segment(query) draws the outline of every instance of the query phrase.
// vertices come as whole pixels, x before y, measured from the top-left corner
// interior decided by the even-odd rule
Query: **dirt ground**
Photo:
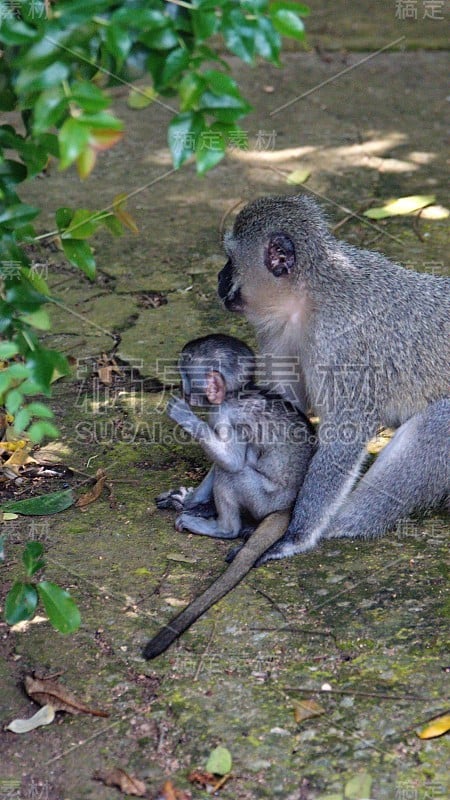
[[[103,467],[114,489],[83,511],[73,508],[52,517],[8,522],[3,595],[20,572],[21,544],[33,537],[44,542],[47,562],[45,576],[70,590],[82,612],[82,628],[70,637],[54,633],[42,615],[19,631],[1,625],[0,718],[3,725],[38,709],[21,689],[24,673],[55,674],[86,703],[110,711],[109,719],[59,714],[56,722],[23,737],[0,731],[0,797],[54,800],[110,800],[120,793],[92,779],[94,771],[117,765],[145,781],[152,798],[167,778],[197,799],[206,795],[186,778],[193,768],[204,769],[209,752],[221,743],[233,756],[232,777],[218,793],[225,800],[345,800],[365,800],[348,782],[365,772],[371,779],[370,798],[377,800],[429,800],[448,796],[448,739],[419,740],[415,731],[448,705],[448,520],[441,516],[405,521],[392,535],[375,542],[327,543],[317,551],[260,568],[192,628],[177,645],[151,664],[141,660],[143,643],[222,571],[228,544],[175,532],[172,513],[157,512],[152,499],[168,486],[198,483],[207,466],[197,447],[173,443],[172,427],[163,413],[179,348],[191,337],[219,330],[253,340],[250,326],[222,310],[216,297],[217,270],[223,265],[219,228],[222,217],[237,203],[268,193],[293,192],[285,176],[294,169],[311,170],[305,189],[320,198],[340,236],[419,270],[446,272],[446,222],[397,218],[373,225],[349,214],[400,195],[435,194],[437,203],[445,204],[446,78],[447,56],[439,51],[445,22],[421,18],[426,2],[417,3],[418,20],[398,20],[394,1],[351,4],[311,2],[309,51],[287,52],[282,71],[263,64],[253,70],[231,60],[232,70],[255,109],[242,124],[249,137],[249,150],[233,152],[203,180],[191,166],[172,172],[165,129],[172,113],[156,103],[139,113],[126,107],[127,88],[117,91],[116,111],[127,123],[124,141],[103,155],[91,179],[80,183],[75,172],[52,173],[27,187],[25,200],[41,205],[40,233],[54,229],[54,212],[60,205],[93,208],[107,207],[118,192],[134,193],[127,204],[140,229],[119,239],[98,234],[95,244],[100,277],[91,285],[44,240],[34,254],[62,305],[53,312],[54,328],[44,341],[77,359],[73,378],[56,383],[53,404],[62,438],[48,448],[61,461],[86,474]],[[94,381],[91,373],[100,354],[110,352],[119,335],[116,354],[123,371],[111,386]],[[298,703],[314,700],[321,706],[321,714],[298,722]],[[76,472],[66,481],[85,492],[85,477]],[[376,50],[406,37],[380,54]],[[49,491],[44,481],[35,491]],[[439,13],[449,16],[447,2]]]

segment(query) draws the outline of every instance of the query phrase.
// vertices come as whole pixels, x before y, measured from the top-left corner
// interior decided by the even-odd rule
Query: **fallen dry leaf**
[[[81,702],[61,684],[51,678],[36,678],[31,675],[26,675],[24,681],[25,689],[27,693],[33,700],[41,705],[51,705],[57,711],[64,711],[75,715],[83,713],[105,718],[109,717],[109,713],[101,710],[93,709]]]
[[[21,734],[29,732],[37,728],[52,723],[55,717],[55,708],[51,705],[48,704],[43,706],[31,717],[27,719],[15,719],[11,721],[6,728],[6,729],[18,734]]]
[[[309,718],[325,713],[325,709],[314,700],[307,700],[303,701],[293,701],[294,719],[296,723],[300,723]]]
[[[175,788],[171,780],[167,780],[164,784],[161,790],[156,797],[155,800],[191,800],[191,793]]]
[[[424,739],[436,738],[446,733],[450,730],[450,713],[446,713],[428,722],[417,734],[419,738]]]
[[[88,505],[96,501],[101,495],[105,486],[106,474],[104,470],[98,469],[96,473],[96,482],[92,489],[79,497],[75,504],[79,508],[84,509]]]
[[[197,785],[204,789],[208,790],[208,786],[213,788],[208,791],[215,793],[233,776],[229,773],[220,777],[204,770],[193,770],[188,776],[189,783],[190,782]]]
[[[121,768],[115,767],[109,770],[99,770],[95,772],[93,776],[94,780],[100,781],[107,786],[111,786],[119,788],[124,794],[140,797],[145,797],[147,792],[146,785],[141,781]]]
[[[217,777],[211,773],[207,772],[203,770],[193,770],[188,776],[189,782],[198,784],[204,788],[210,785],[213,786],[217,783]]]
[[[121,370],[114,358],[110,358],[104,353],[101,358],[98,362],[96,368],[98,376],[100,380],[103,384],[110,385],[113,381],[113,373],[121,375]]]

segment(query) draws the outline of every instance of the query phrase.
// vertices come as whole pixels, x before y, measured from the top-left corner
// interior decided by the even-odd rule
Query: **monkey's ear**
[[[293,242],[287,234],[280,232],[271,235],[265,255],[265,264],[267,268],[276,278],[290,273],[294,267],[296,262],[295,248]]]
[[[226,384],[222,375],[216,371],[210,371],[206,377],[206,387],[205,392],[208,402],[215,405],[219,405],[225,400],[226,390]]]

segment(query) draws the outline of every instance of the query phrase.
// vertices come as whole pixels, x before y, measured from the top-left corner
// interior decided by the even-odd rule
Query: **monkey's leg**
[[[236,531],[236,527],[224,530],[218,519],[207,519],[184,513],[177,518],[175,525],[178,531],[187,530],[196,534],[209,536],[215,538],[231,539],[238,538],[240,530],[240,525]]]
[[[381,535],[418,510],[437,506],[442,503],[450,489],[450,445],[449,441],[450,419],[450,401],[439,401],[413,417],[401,426],[350,495],[345,503],[330,522],[325,534],[326,538],[355,537],[371,538]]]
[[[260,558],[256,565],[260,566],[270,560],[286,557],[313,549],[324,534],[329,522],[346,499],[360,473],[362,465],[367,456],[364,444],[370,437],[368,432],[363,441],[347,444],[341,441],[320,445],[312,460],[304,482],[299,492],[291,520],[285,535]]]

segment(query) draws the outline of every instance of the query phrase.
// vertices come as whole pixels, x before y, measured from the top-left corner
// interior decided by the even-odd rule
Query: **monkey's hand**
[[[201,422],[193,412],[187,403],[183,400],[179,398],[171,397],[167,405],[167,409],[166,410],[169,417],[178,424],[187,432],[193,436]]]
[[[193,492],[193,487],[186,488],[182,486],[178,488],[169,490],[161,493],[155,498],[155,502],[158,509],[170,509],[179,512],[184,510],[187,499]]]

